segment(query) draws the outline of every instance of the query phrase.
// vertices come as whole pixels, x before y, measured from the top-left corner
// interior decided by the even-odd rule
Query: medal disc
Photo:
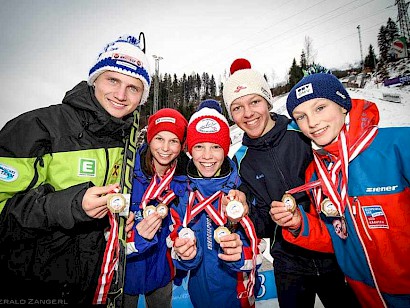
[[[146,206],[143,212],[143,217],[146,218],[150,215],[156,212],[156,207],[152,205],[148,205],[150,206]]]
[[[108,209],[113,213],[118,213],[122,212],[125,208],[126,204],[126,200],[124,196],[123,195],[119,193],[114,193],[116,194],[110,194],[108,198],[107,205]]]
[[[195,237],[194,231],[192,229],[185,227],[183,228],[178,232],[178,236],[181,238],[190,238],[194,239]]]
[[[215,228],[214,234],[214,238],[217,243],[220,243],[220,238],[226,235],[231,234],[231,233],[228,228],[224,227],[225,226],[221,226],[216,229]]]
[[[229,220],[234,221],[240,220],[241,219],[244,213],[244,207],[242,203],[236,200],[233,200],[229,201],[226,207],[226,214]]]
[[[348,236],[347,227],[346,222],[344,217],[339,218],[335,219],[332,222],[335,232],[341,239],[346,239]]]
[[[321,211],[328,217],[335,217],[339,216],[338,210],[337,210],[336,206],[332,203],[330,199],[327,198],[323,200],[321,204]]]
[[[295,211],[296,207],[296,201],[294,197],[292,195],[288,194],[284,194],[282,198],[282,202],[284,203],[287,210],[288,211],[293,213]]]
[[[165,204],[161,203],[157,205],[156,210],[158,214],[159,214],[162,219],[164,219],[168,214],[168,208]]]

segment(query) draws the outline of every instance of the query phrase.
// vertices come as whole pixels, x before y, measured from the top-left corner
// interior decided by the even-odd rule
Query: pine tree
[[[376,69],[375,68],[376,58],[373,47],[370,43],[368,54],[365,58],[364,62],[364,66],[365,68],[369,68],[372,70]]]
[[[289,71],[289,81],[290,87],[293,87],[303,76],[303,72],[300,66],[297,65],[295,58],[294,57],[292,65]]]

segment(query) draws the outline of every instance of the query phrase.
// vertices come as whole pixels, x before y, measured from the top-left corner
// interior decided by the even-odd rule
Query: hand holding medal
[[[152,206],[153,209],[147,209],[150,210],[147,216],[137,224],[136,228],[139,235],[144,238],[148,240],[151,240],[155,235],[159,228],[161,227],[162,223],[162,219],[158,213],[157,214],[156,208]],[[146,209],[149,208],[147,205]]]
[[[223,254],[218,254],[218,257],[222,260],[229,262],[233,262],[237,261],[241,259],[242,249],[243,244],[238,234],[236,233],[232,233],[228,234],[224,234],[222,237],[222,234],[219,243],[223,251]]]
[[[292,229],[298,229],[301,224],[301,219],[299,211],[297,208],[296,201],[293,196],[289,194],[285,194],[282,199],[282,201],[273,201],[271,204],[270,214],[272,219],[276,224],[280,226],[285,227]]]
[[[239,222],[244,216],[248,214],[249,209],[246,201],[246,197],[244,193],[238,190],[230,190],[227,196],[222,197],[222,207],[225,214],[229,221],[235,223]]]
[[[176,238],[174,244],[173,249],[174,251],[180,259],[185,260],[189,260],[193,259],[196,255],[197,251],[196,246],[196,240],[195,235],[192,229],[185,227],[183,227],[178,233],[178,238]]]

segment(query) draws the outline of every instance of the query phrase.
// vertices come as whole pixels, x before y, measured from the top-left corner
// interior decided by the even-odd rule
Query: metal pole
[[[157,112],[158,110],[159,89],[159,61],[163,59],[163,57],[155,55],[153,55],[153,57],[155,60],[155,73],[154,92],[154,99],[153,110],[153,114]]]
[[[364,62],[363,58],[362,45],[361,36],[360,29],[360,25],[357,26],[359,37],[360,52],[361,56],[362,70],[363,71],[364,69]]]

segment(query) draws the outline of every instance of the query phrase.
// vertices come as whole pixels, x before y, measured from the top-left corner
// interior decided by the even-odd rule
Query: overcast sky
[[[1,97],[0,128],[10,119],[25,111],[48,105],[60,103],[65,93],[82,80],[86,79],[90,67],[105,44],[123,34],[138,34],[142,30],[146,35],[147,53],[154,74],[154,54],[164,58],[160,62],[160,73],[176,73],[179,78],[184,74],[207,72],[214,75],[217,82],[224,79],[231,63],[235,58],[244,57],[250,60],[254,68],[267,75],[271,85],[284,81],[293,59],[299,61],[306,35],[311,39],[316,54],[315,61],[329,68],[343,68],[360,60],[359,36],[357,26],[360,25],[363,51],[363,56],[367,55],[369,44],[373,45],[378,55],[377,35],[381,26],[386,24],[388,18],[397,19],[397,8],[392,0],[212,0],[201,1],[191,0],[149,0],[117,1],[95,0],[0,0],[0,65]]]

